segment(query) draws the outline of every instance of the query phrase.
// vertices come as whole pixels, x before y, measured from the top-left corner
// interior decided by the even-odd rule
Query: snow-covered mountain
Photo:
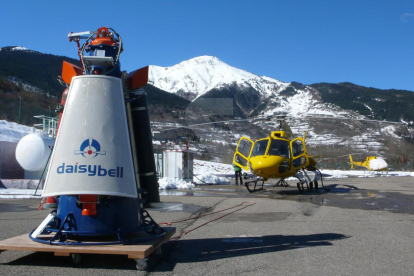
[[[173,93],[192,101],[212,91],[227,89],[231,87],[238,106],[245,111],[245,115],[262,115],[267,116],[278,113],[286,113],[293,117],[301,116],[305,116],[309,114],[320,114],[334,116],[350,116],[355,117],[357,114],[342,111],[336,106],[323,103],[318,91],[310,86],[303,85],[296,83],[288,83],[264,76],[259,76],[241,69],[233,67],[225,63],[216,57],[210,56],[199,56],[170,67],[150,66],[149,75],[149,79],[154,86],[168,92]],[[243,102],[243,98],[248,98],[249,104],[248,106]],[[238,97],[236,95],[244,93]]]
[[[149,78],[153,85],[163,90],[181,95],[190,100],[193,100],[198,97],[213,89],[218,89],[228,85],[237,84],[240,88],[247,87],[252,87],[265,97],[271,96],[274,92],[279,92],[286,88],[289,84],[267,77],[261,77],[243,70],[231,66],[225,63],[216,57],[210,56],[200,56],[180,63],[170,67],[150,66],[149,74]]]

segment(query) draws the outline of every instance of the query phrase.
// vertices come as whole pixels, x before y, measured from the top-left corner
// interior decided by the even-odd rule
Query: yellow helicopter
[[[268,137],[259,139],[255,141],[243,136],[239,141],[233,158],[233,162],[247,171],[251,171],[256,177],[255,181],[246,182],[245,185],[249,192],[254,192],[263,189],[264,182],[271,178],[276,178],[281,179],[273,186],[290,186],[285,180],[290,177],[295,177],[299,179],[297,186],[300,192],[304,191],[303,183],[307,185],[309,189],[313,188],[318,189],[318,181],[322,175],[316,168],[317,163],[314,159],[322,156],[309,156],[305,144],[305,132],[303,137],[294,138],[291,129],[284,120],[280,120],[279,130],[271,132]],[[254,187],[252,190],[249,184],[254,182]],[[256,187],[261,180],[261,188]]]
[[[353,156],[349,155],[350,161],[351,169],[354,169],[354,165],[367,168],[368,170],[375,171],[383,171],[388,169],[388,165],[384,159],[374,156],[368,156],[365,161],[353,161],[352,157]]]

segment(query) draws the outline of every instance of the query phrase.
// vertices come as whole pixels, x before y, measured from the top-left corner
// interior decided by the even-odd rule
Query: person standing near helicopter
[[[237,164],[233,162],[233,165],[232,163],[235,173],[235,181],[236,181],[235,185],[238,185],[238,177],[240,180],[240,185],[243,185],[241,169]],[[240,161],[239,156],[236,155],[235,160],[236,162],[240,164]]]

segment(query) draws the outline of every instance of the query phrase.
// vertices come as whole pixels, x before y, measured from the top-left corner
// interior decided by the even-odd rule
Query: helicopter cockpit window
[[[265,140],[257,141],[254,146],[252,153],[252,156],[257,156],[264,155],[266,151],[267,146],[269,141],[268,139]]]
[[[302,165],[306,164],[307,159],[305,158],[307,157],[303,156],[299,158],[298,158],[293,161],[293,167],[298,167]]]
[[[305,152],[303,143],[299,140],[297,140],[292,142],[292,147],[293,157],[295,157],[300,155],[304,153]]]
[[[243,139],[239,144],[237,150],[240,153],[244,156],[247,157],[249,157],[250,151],[253,143],[246,139]]]
[[[235,161],[240,164],[244,167],[247,165],[247,159],[241,155],[240,154],[236,154],[237,157],[238,155],[238,161],[239,162]]]
[[[280,156],[288,158],[290,157],[289,154],[289,142],[284,140],[272,140],[269,149],[268,154],[271,155],[276,156]]]

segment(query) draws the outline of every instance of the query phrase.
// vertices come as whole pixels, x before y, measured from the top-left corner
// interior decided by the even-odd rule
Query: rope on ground
[[[207,183],[199,178],[195,175],[193,173],[193,176],[203,183],[206,184],[210,184],[208,183]],[[196,183],[196,185],[197,185],[197,184]]]
[[[174,240],[178,239],[182,236],[191,232],[211,222],[218,220],[222,218],[238,211],[256,204],[256,202],[248,201],[239,204],[235,206],[210,213],[191,218],[175,221],[171,222],[159,223],[159,225],[170,225],[176,223],[182,222],[195,219],[206,216],[218,213],[235,208],[241,206],[245,204],[249,204],[235,210],[225,214],[219,217],[206,222],[198,226],[187,231],[181,232],[180,235],[173,237],[170,238],[170,240]]]
[[[40,203],[38,208],[39,210],[43,210],[44,204],[46,202],[46,198],[42,198],[42,199]]]

